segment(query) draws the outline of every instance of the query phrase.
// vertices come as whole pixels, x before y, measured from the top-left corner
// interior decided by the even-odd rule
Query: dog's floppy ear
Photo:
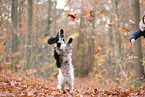
[[[70,38],[67,43],[67,44],[71,44],[73,40],[73,38]]]
[[[60,49],[61,44],[59,41],[57,44],[58,49],[59,47]]]

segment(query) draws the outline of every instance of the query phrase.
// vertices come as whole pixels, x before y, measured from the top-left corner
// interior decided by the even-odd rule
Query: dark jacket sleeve
[[[138,32],[133,33],[130,37],[130,41],[131,43],[131,39],[134,38],[135,40],[139,38],[141,36],[143,36],[143,32],[140,30],[136,31]]]

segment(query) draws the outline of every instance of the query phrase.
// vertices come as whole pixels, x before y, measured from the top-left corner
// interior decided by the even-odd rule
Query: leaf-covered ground
[[[0,97],[72,97],[70,96],[79,97],[92,97],[90,96],[99,97],[144,97],[145,95],[145,85],[140,86],[138,89],[130,88],[126,89],[122,88],[115,88],[103,89],[99,89],[97,88],[97,84],[95,81],[95,80],[87,78],[76,78],[75,83],[75,87],[73,95],[68,92],[68,87],[65,88],[65,92],[61,93],[60,94],[56,86],[57,84],[57,79],[55,79],[55,78],[48,81],[46,80],[39,79],[39,80],[32,77],[28,77],[23,75],[20,75],[16,73],[8,72],[7,73],[1,72],[0,75]]]

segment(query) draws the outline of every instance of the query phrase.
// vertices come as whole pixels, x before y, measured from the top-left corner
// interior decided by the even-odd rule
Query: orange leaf
[[[89,20],[91,22],[95,22],[93,20]]]
[[[109,24],[109,26],[112,26],[112,24]]]
[[[19,27],[24,30],[26,28],[22,25]]]
[[[25,33],[24,31],[23,35],[27,34]]]
[[[20,69],[21,65],[16,65],[18,69],[19,67]]]
[[[88,14],[91,9],[89,9],[84,13],[87,14]]]
[[[100,13],[100,14],[105,12],[105,10],[101,10]]]
[[[97,11],[96,15],[101,14],[105,12],[105,10],[102,10],[98,12]]]
[[[76,14],[72,14],[68,13],[66,14],[67,16],[65,17],[70,17],[71,21],[74,21],[74,23],[76,18],[77,20]]]
[[[16,52],[12,54],[12,57],[18,57],[20,55],[19,52]]]
[[[100,1],[102,1],[100,0],[98,1],[96,1],[92,4],[95,4],[99,2]]]
[[[121,59],[120,64],[122,63],[124,59]]]
[[[10,36],[12,34],[8,33],[7,32],[7,36]]]
[[[5,28],[3,28],[3,31],[7,31],[7,29]]]
[[[101,51],[98,49],[96,50],[95,51],[95,56],[99,54],[98,53]]]
[[[130,29],[124,29],[129,32],[130,32]]]

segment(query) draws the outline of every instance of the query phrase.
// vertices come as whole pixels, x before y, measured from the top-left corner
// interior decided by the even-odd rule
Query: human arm
[[[131,43],[136,41],[133,41],[137,39],[141,36],[143,36],[143,34],[141,30],[136,31],[138,32],[133,33],[130,37],[130,41]],[[133,39],[133,40],[132,41],[132,39]]]

